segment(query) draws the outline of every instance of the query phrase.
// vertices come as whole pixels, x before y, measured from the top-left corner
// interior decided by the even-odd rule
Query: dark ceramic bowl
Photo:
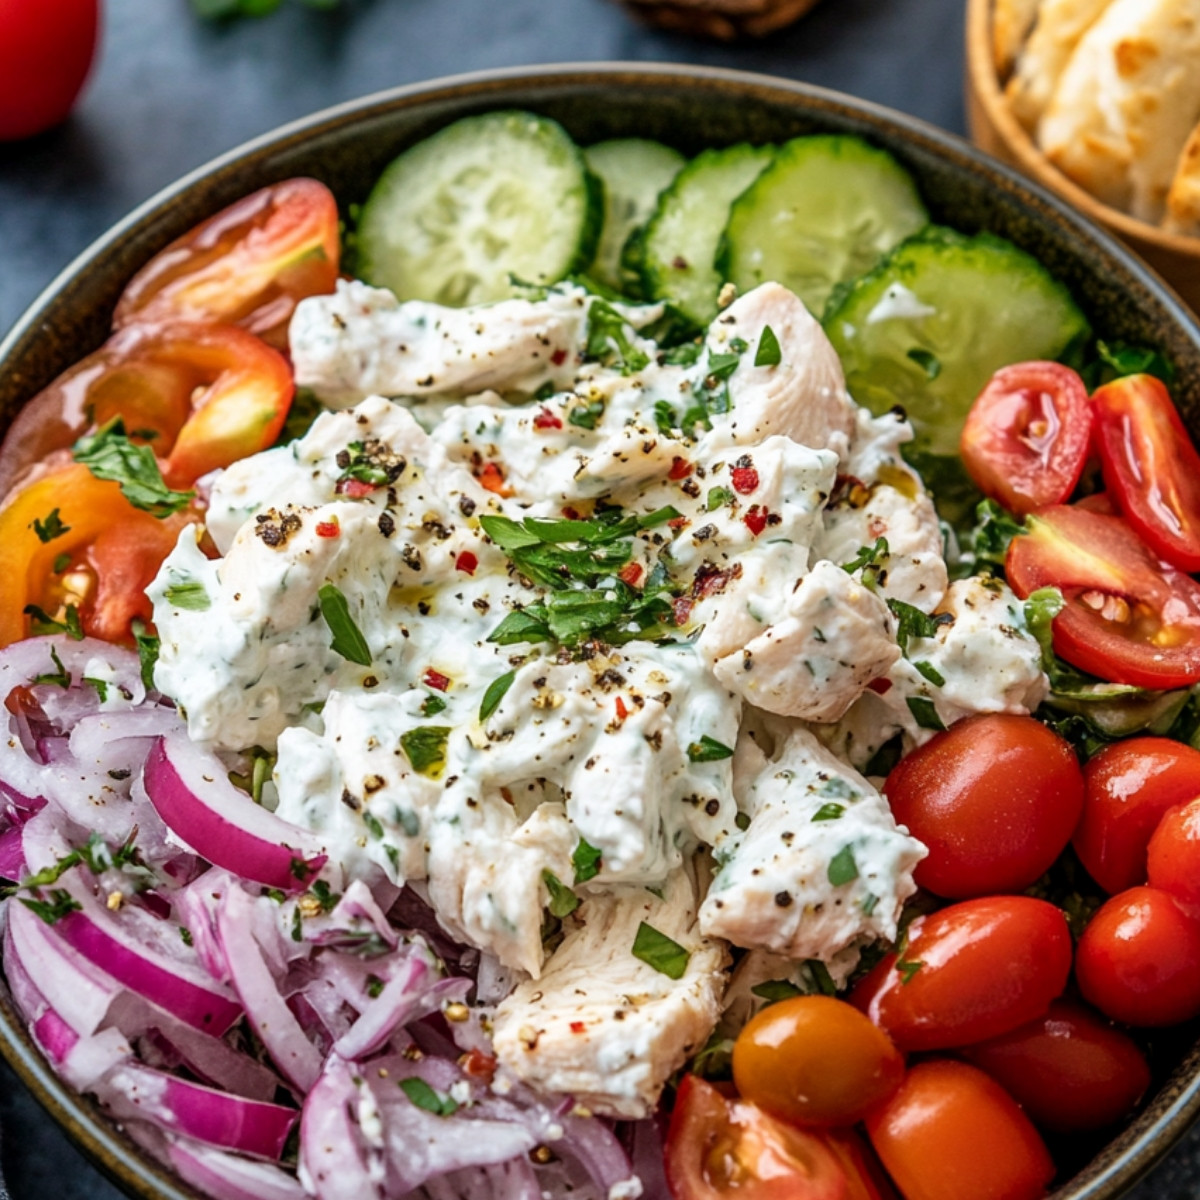
[[[915,176],[934,219],[968,232],[988,229],[1017,242],[1069,286],[1101,337],[1157,346],[1174,362],[1180,382],[1175,397],[1193,433],[1200,433],[1200,327],[1174,294],[1129,252],[1051,195],[949,134],[876,106],[802,84],[709,68],[586,64],[498,71],[403,88],[332,109],[256,140],[186,177],[141,207],[83,254],[53,283],[0,345],[0,417],[7,421],[42,386],[105,339],[114,303],[127,280],[151,255],[206,216],[259,186],[301,173],[324,180],[344,208],[363,199],[381,170],[399,151],[459,117],[498,107],[531,109],[557,119],[583,144],[622,135],[660,139],[686,153],[738,141],[775,142],[810,132],[851,132],[887,147]],[[1110,1143],[1067,1150],[1082,1168],[1054,1194],[1053,1200],[1113,1200],[1162,1157],[1200,1112],[1200,1044],[1187,1029],[1156,1046],[1157,1089],[1136,1119]],[[51,1072],[4,996],[0,993],[0,1051],[42,1103],[101,1169],[130,1194],[148,1200],[196,1200],[198,1194],[157,1165]]]

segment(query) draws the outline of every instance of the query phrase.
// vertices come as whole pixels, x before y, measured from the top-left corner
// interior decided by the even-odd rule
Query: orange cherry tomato
[[[68,604],[76,606],[84,633],[111,641],[130,641],[133,618],[150,619],[151,605],[143,592],[176,542],[183,525],[199,519],[193,510],[160,520],[132,506],[121,493],[118,483],[98,480],[86,466],[74,463],[46,473],[9,497],[0,509],[0,646],[29,635],[29,619],[22,610],[34,604],[52,618],[61,620]]]
[[[1047,505],[1064,503],[1075,489],[1087,460],[1091,439],[1092,414],[1085,385],[1077,373],[1059,363],[1034,361],[1008,366],[997,371],[973,405],[963,428],[959,449],[966,469],[982,492],[1020,516]]]
[[[1152,1078],[1144,1055],[1134,1041],[1082,1005],[1058,999],[1043,1017],[997,1038],[961,1049],[960,1053],[1002,1085],[1037,1125],[1054,1131],[1073,1132],[1104,1128],[1127,1116],[1147,1089]]]
[[[1200,571],[1200,458],[1163,382],[1152,376],[1143,374],[1120,378],[1098,389],[1090,399],[1095,418],[1095,439],[1107,488],[1115,498],[1130,525],[1155,554],[1190,574]]]
[[[229,206],[166,247],[133,277],[119,300],[114,316],[115,329],[137,322],[183,321],[237,324],[280,348],[286,347],[287,325],[298,301],[308,296],[332,292],[338,276],[339,246],[337,205],[329,189],[313,179],[297,178],[263,188]]]
[[[888,776],[884,790],[895,817],[929,848],[929,855],[914,869],[915,882],[940,896],[957,899],[1025,889],[1046,872],[1069,842],[1083,806],[1083,779],[1075,753],[1066,741],[1031,717],[1012,714],[981,714],[958,722],[901,760]]]
[[[1185,573],[1157,559],[1125,520],[1078,506],[1050,506],[1029,516],[1026,534],[1012,538],[1006,557],[1006,575],[1015,593],[1023,599],[1041,587],[1058,587],[1067,603],[1053,622],[1054,648],[1061,657],[1076,666],[1109,681],[1156,689],[1176,688],[1200,682],[1200,585]]]
[[[30,401],[13,422],[0,450],[0,494],[10,489],[30,467],[115,416],[122,416],[129,435],[150,444],[162,464],[164,479],[171,488],[187,488],[202,474],[269,447],[283,426],[294,390],[291,371],[284,357],[256,337],[234,326],[175,323],[162,325],[135,325],[117,333],[102,347],[76,364]]]
[[[914,1065],[895,1094],[866,1117],[867,1130],[873,1147],[906,1200],[1038,1200],[1055,1174],[1054,1163],[1033,1124],[1001,1086],[976,1067],[961,1062],[934,1059]]]
[[[728,1099],[710,1084],[694,1075],[685,1075],[679,1087],[665,1145],[665,1174],[674,1200],[854,1200],[870,1192],[852,1192],[838,1154],[830,1150],[822,1136],[779,1122],[750,1102]]]
[[[841,999],[820,995],[805,995],[777,1002],[759,1012],[739,1033],[733,1051],[733,1075],[739,1094],[778,1118],[807,1125],[848,1126],[858,1122],[869,1108],[889,1096],[899,1084],[904,1072],[903,1058],[887,1036],[859,1011]]]
[[[997,1036],[1043,1014],[1064,988],[1071,968],[1071,938],[1063,911],[1045,901],[1023,896],[998,896],[966,900],[912,921],[902,955],[890,954],[858,982],[848,998],[889,1035],[901,1051],[922,1051],[958,1047]]]
[[[1072,840],[1077,855],[1093,879],[1111,895],[1143,883],[1147,877],[1147,847],[1158,824],[1168,810],[1200,794],[1200,751],[1166,738],[1143,736],[1114,743],[1095,754],[1084,767],[1085,800],[1081,819]]]
[[[1164,890],[1185,906],[1200,912],[1200,799],[1196,799],[1171,809],[1165,814],[1150,840],[1147,855],[1147,873],[1151,886]]]
[[[1200,921],[1183,910],[1171,895],[1152,886],[1131,888],[1108,900],[1091,919],[1076,950],[1076,979],[1084,998],[1109,1017],[1133,1026],[1157,1027],[1176,1024],[1200,1014]]]

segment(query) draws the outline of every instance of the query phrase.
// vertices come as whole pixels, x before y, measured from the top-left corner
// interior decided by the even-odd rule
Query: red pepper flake
[[[337,538],[340,534],[340,524],[335,520],[333,521],[324,521],[318,522],[315,528],[316,533],[319,537],[326,538]]]
[[[693,601],[687,597],[678,597],[674,599],[672,606],[675,624],[681,627],[687,624],[690,617],[693,606]]]
[[[582,1021],[572,1021],[569,1026],[570,1030],[573,1034],[581,1034],[586,1032],[586,1024]]]
[[[494,1077],[497,1066],[496,1058],[477,1049],[473,1049],[459,1057],[458,1064],[464,1073],[473,1078],[478,1079],[490,1084]]]
[[[753,505],[743,517],[744,523],[755,537],[761,534],[768,522],[769,513],[765,506]]]
[[[690,519],[684,516],[680,516],[669,521],[667,523],[670,528],[676,531],[682,530],[690,523]]]
[[[615,701],[617,720],[623,722],[629,714],[622,697],[618,696]]]
[[[750,465],[748,457],[738,461],[747,465],[736,465],[731,472],[731,480],[734,491],[742,495],[747,495],[753,492],[758,488],[760,480],[757,470]]]
[[[558,348],[550,355],[550,360],[554,366],[561,366],[565,362],[568,356],[567,350],[563,348]]]
[[[632,562],[621,569],[617,577],[631,587],[637,587],[641,580],[644,569],[640,563]]]
[[[438,691],[445,692],[450,685],[450,678],[432,668],[428,668],[423,676],[422,681],[427,687]]]
[[[534,429],[563,429],[563,421],[553,412],[544,405],[534,417],[532,422]]]
[[[501,496],[512,496],[512,491],[506,484],[504,474],[500,466],[493,462],[486,462],[480,468],[476,476],[482,488]]]
[[[561,510],[563,517],[570,520],[581,520],[582,518],[578,510],[571,506],[564,506]]]
[[[721,593],[732,579],[740,578],[742,572],[741,563],[736,563],[728,568],[722,569],[705,561],[696,571],[691,588],[692,596],[698,599]]]
[[[335,488],[335,493],[353,498],[362,498],[372,494],[376,490],[376,486],[361,480],[351,478],[347,478],[338,481]]]
[[[681,480],[689,476],[692,472],[693,468],[692,464],[682,457],[676,456],[672,459],[672,464],[668,476],[670,480],[676,481]]]
[[[867,687],[872,691],[882,696],[892,689],[893,684],[891,680],[885,677],[879,677],[867,683]]]
[[[473,576],[478,566],[478,560],[476,555],[472,552],[468,550],[464,550],[457,555],[455,562],[456,569]]]

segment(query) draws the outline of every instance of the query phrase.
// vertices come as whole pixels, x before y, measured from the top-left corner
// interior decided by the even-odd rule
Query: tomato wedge
[[[84,633],[111,641],[132,641],[131,620],[150,618],[152,607],[144,592],[175,543],[183,526],[200,518],[193,509],[161,520],[132,506],[122,494],[118,483],[98,480],[85,465],[72,463],[44,474],[8,498],[0,510],[0,645],[7,645],[28,635],[31,629],[25,606],[36,605],[52,620],[63,620],[69,606],[75,607]]]
[[[133,277],[119,300],[114,317],[115,329],[137,322],[173,320],[204,321],[237,324],[281,348],[286,346],[286,327],[297,302],[307,296],[332,292],[338,276],[339,248],[337,204],[329,189],[314,179],[296,178],[263,188],[224,209],[166,247]]]
[[[50,452],[69,446],[88,430],[120,415],[130,435],[149,442],[162,463],[164,478],[170,487],[185,488],[206,472],[267,448],[276,438],[288,413],[294,389],[290,368],[282,355],[254,336],[234,326],[176,323],[132,326],[115,334],[105,345],[76,364],[30,401],[12,424],[0,450],[0,495],[10,489],[31,466],[43,461]]]
[[[1157,689],[1184,687],[1200,681],[1200,586],[1185,573],[1156,560],[1127,522],[1120,518],[1074,506],[1052,506],[1029,516],[1027,534],[1012,539],[1006,559],[1007,579],[1021,599],[1041,587],[1058,587],[1067,603],[1053,623],[1055,651],[1066,661],[1101,678],[1118,683]]]
[[[1033,361],[1006,367],[997,371],[974,403],[963,428],[959,449],[965,466],[982,493],[1022,516],[1040,507],[1065,502],[1076,488],[1089,454],[1092,418],[1086,387],[1076,371],[1054,362]]]
[[[669,1186],[674,1200],[857,1200],[871,1196],[866,1184],[851,1192],[840,1154],[830,1149],[823,1137],[777,1121],[749,1102],[728,1099],[715,1087],[696,1076],[687,1074],[680,1083],[665,1146],[665,1167]]]
[[[1156,555],[1189,573],[1200,571],[1200,458],[1162,381],[1145,374],[1120,378],[1095,391],[1091,401],[1095,416],[1096,441],[1106,485],[1130,524]]]

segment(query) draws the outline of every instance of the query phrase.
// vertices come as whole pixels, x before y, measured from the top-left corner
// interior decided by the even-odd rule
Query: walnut
[[[761,36],[781,28],[796,20],[816,4],[818,0],[619,0],[629,9],[652,24],[671,30],[728,40],[744,36]]]

